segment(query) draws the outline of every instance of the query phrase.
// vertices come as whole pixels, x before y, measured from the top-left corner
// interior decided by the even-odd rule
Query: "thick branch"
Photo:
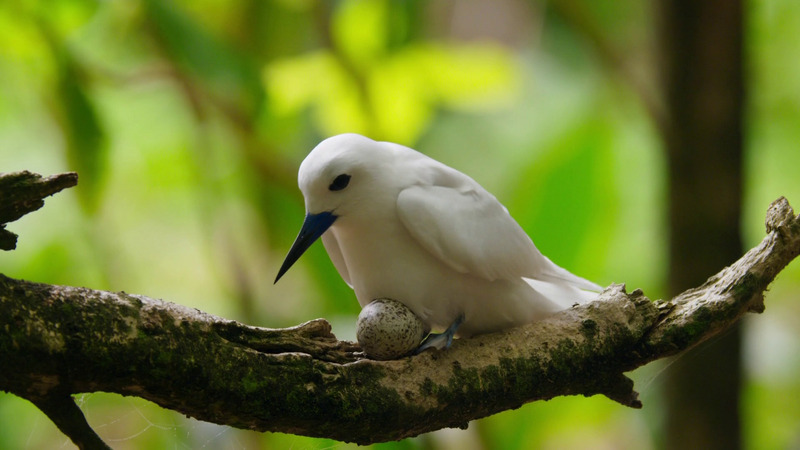
[[[26,171],[8,173],[0,173],[0,250],[12,250],[16,248],[17,235],[5,229],[5,225],[18,219],[24,215],[40,208],[44,205],[44,198],[54,194],[66,188],[76,186],[78,179],[77,173],[72,172],[59,174],[44,178],[40,175]]]
[[[138,396],[199,419],[253,430],[276,431],[367,443],[399,439],[446,427],[464,427],[472,420],[535,401],[562,395],[604,395],[627,406],[641,407],[632,383],[623,373],[653,360],[684,351],[735,323],[746,311],[763,311],[763,292],[778,273],[800,253],[800,222],[783,197],[771,205],[767,221],[767,235],[760,245],[702,285],[666,302],[648,300],[639,289],[628,295],[622,285],[611,285],[596,302],[567,310],[547,320],[508,331],[456,341],[450,349],[392,361],[371,361],[359,354],[356,344],[337,341],[324,319],[287,329],[267,329],[251,327],[178,305],[131,294],[31,283],[0,276],[0,362],[0,388],[30,399],[46,398],[52,394],[104,391]]]

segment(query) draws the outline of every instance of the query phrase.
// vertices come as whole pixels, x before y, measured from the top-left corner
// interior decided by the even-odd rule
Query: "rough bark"
[[[26,171],[8,173],[0,173],[0,250],[11,250],[16,249],[17,235],[5,229],[5,225],[18,219],[24,215],[40,208],[44,205],[44,198],[54,194],[66,188],[76,186],[78,179],[77,173],[71,172],[59,174],[44,178],[40,175]]]
[[[34,283],[0,276],[0,389],[33,401],[80,447],[93,448],[103,445],[71,404],[70,394],[103,391],[137,396],[201,420],[242,428],[331,438],[363,444],[400,439],[447,427],[466,427],[467,422],[534,401],[565,395],[604,395],[628,407],[642,407],[631,381],[623,373],[651,361],[684,351],[733,325],[747,311],[763,312],[763,293],[771,281],[800,251],[800,222],[783,197],[772,204],[767,217],[767,235],[761,244],[700,286],[667,301],[651,301],[639,290],[627,294],[623,285],[611,285],[597,301],[559,313],[547,320],[503,332],[458,340],[446,351],[432,351],[395,361],[366,360],[355,343],[337,341],[322,318],[289,329],[268,329],[249,326],[168,302],[137,295]]]

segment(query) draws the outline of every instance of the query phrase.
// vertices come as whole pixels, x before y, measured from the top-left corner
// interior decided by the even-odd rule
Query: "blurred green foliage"
[[[261,326],[284,327],[320,316],[330,319],[338,336],[353,339],[357,302],[317,244],[277,286],[271,281],[301,222],[304,208],[295,181],[297,167],[307,152],[324,137],[345,131],[410,145],[474,177],[504,202],[545,254],[566,268],[603,284],[623,281],[655,298],[662,295],[665,261],[664,163],[659,136],[638,93],[621,73],[633,73],[653,82],[655,12],[640,2],[493,2],[423,1],[159,0],[11,0],[0,3],[0,171],[27,169],[45,174],[74,169],[80,173],[80,186],[48,200],[46,208],[10,226],[21,235],[17,250],[0,258],[0,272],[15,278],[143,293]],[[745,241],[750,246],[763,236],[763,212],[769,202],[782,194],[800,208],[800,134],[800,60],[791,57],[800,38],[800,5],[790,0],[767,0],[748,3],[749,90]],[[563,398],[527,406],[473,423],[467,431],[446,430],[378,448],[659,448],[661,413],[657,389],[666,366],[656,364],[633,373],[645,402],[644,411],[628,411],[602,398]],[[786,448],[800,444],[798,397],[800,267],[794,262],[772,287],[764,316],[747,319],[747,380],[744,399],[746,441],[749,448]],[[78,401],[95,429],[115,448],[349,448],[337,442],[277,434],[259,434],[197,422],[138,399],[98,393],[80,396]],[[0,448],[53,448],[67,440],[30,403],[0,393]],[[632,72],[616,71],[593,38],[618,49]]]

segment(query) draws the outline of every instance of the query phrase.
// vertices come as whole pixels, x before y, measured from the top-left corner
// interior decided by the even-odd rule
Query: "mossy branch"
[[[457,341],[446,351],[432,351],[395,361],[366,360],[356,344],[335,339],[328,323],[320,318],[288,329],[268,329],[248,326],[182,306],[142,296],[28,282],[0,276],[0,362],[0,388],[44,406],[43,410],[80,446],[98,445],[70,407],[62,407],[68,394],[103,391],[143,397],[162,406],[202,420],[252,430],[284,432],[367,444],[400,439],[447,427],[466,427],[467,422],[534,401],[565,395],[604,395],[628,407],[642,407],[631,381],[623,373],[654,360],[679,353],[733,325],[747,311],[763,312],[763,293],[772,280],[800,251],[800,220],[782,197],[771,205],[767,219],[767,235],[758,246],[700,286],[667,301],[651,301],[639,290],[627,294],[623,285],[610,285],[597,301],[559,313],[549,319],[507,331]]]

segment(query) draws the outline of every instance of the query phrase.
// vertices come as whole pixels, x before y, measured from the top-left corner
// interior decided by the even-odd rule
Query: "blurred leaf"
[[[587,397],[558,397],[546,402],[533,402],[513,412],[505,411],[481,420],[476,424],[485,440],[491,443],[492,448],[501,448],[505,450],[550,449],[579,449],[602,448],[625,449],[648,449],[648,436],[643,436],[620,419],[622,415],[618,407],[601,396]]]
[[[419,0],[352,0],[340,2],[332,18],[331,25],[331,33],[334,47],[352,64],[362,73],[379,63],[388,55],[409,45],[414,38],[419,38],[422,33],[427,4]]]
[[[107,161],[107,142],[95,108],[77,74],[76,68],[69,58],[63,58],[59,64],[59,82],[57,88],[63,110],[68,145],[67,153],[71,168],[80,174],[82,189],[78,189],[84,203],[90,210],[94,210],[97,206]]]
[[[404,57],[391,58],[384,63],[375,67],[370,74],[368,84],[376,130],[378,138],[408,145],[413,144],[421,133],[431,121],[434,113],[433,93],[430,85],[420,72],[420,63],[424,64],[424,58],[415,58],[411,55],[403,55]]]
[[[421,437],[423,438],[411,439],[403,439],[405,440],[387,442],[374,444],[371,446],[373,450],[405,450],[422,449],[431,448],[431,445],[425,445],[425,440],[429,440],[429,437]]]
[[[519,88],[519,70],[509,50],[501,46],[485,44],[473,44],[460,46],[453,45],[424,47],[426,77],[437,97],[443,104],[454,109],[484,111],[489,108],[508,107]]]
[[[9,59],[17,63],[29,63],[36,58],[41,58],[42,52],[47,49],[43,45],[42,39],[36,24],[31,21],[24,12],[18,10],[22,8],[9,8],[8,5],[0,5],[0,48],[2,48],[0,59]]]
[[[284,57],[301,53],[319,40],[319,33],[316,26],[315,16],[310,13],[315,2],[311,0],[302,1],[298,0],[275,0],[271,1],[255,0],[243,0],[243,7],[236,13],[241,15],[240,23],[231,22],[228,26],[236,25],[236,29],[232,29],[231,33],[237,36],[237,42],[252,55],[256,55],[259,59],[268,60],[277,57]],[[230,8],[230,2],[217,2],[221,7]]]
[[[365,70],[362,81],[355,78],[330,51],[320,51],[276,61],[264,68],[263,75],[275,112],[278,116],[298,113],[308,107],[314,107],[315,116],[324,135],[352,132],[371,134],[375,138],[411,145],[431,122],[436,108],[442,106],[462,110],[485,110],[493,107],[508,106],[518,89],[518,68],[509,51],[499,46],[471,45],[418,44],[408,46],[384,58]],[[359,82],[365,83],[369,101],[365,103]]]
[[[169,0],[145,0],[147,16],[152,24],[156,35],[168,55],[189,75],[195,75],[208,86],[214,94],[224,99],[232,99],[243,108],[249,117],[255,117],[264,100],[264,94],[256,67],[247,57],[209,32],[194,20],[174,2]]]
[[[326,51],[318,51],[291,58],[278,60],[264,68],[263,76],[271,101],[271,106],[277,116],[283,116],[297,114],[309,107],[313,107],[316,119],[323,130],[323,134],[337,134],[345,132],[366,133],[368,117],[362,107],[357,85],[331,53]]]
[[[430,14],[428,2],[424,0],[389,0],[388,7],[387,16],[391,19],[387,31],[387,48],[393,51],[403,47],[416,40],[423,40],[425,37],[425,32],[429,30],[427,21],[430,17]]]
[[[98,206],[108,158],[107,142],[104,130],[93,102],[88,92],[89,88],[87,78],[80,64],[63,41],[56,37],[48,22],[40,20],[41,31],[49,45],[56,67],[56,82],[54,86],[54,110],[65,138],[67,160],[71,170],[78,172],[80,179],[80,183],[76,190],[82,205],[87,211],[94,212]]]
[[[608,179],[612,165],[612,138],[609,126],[601,119],[588,119],[557,140],[544,156],[536,160],[524,171],[508,206],[512,214],[528,232],[539,249],[556,263],[577,273],[581,273],[579,257],[586,254],[587,246],[591,246],[594,253],[602,254],[604,246],[608,245],[613,227],[613,216],[615,208],[615,184]]]
[[[352,1],[341,2],[334,14],[331,25],[331,33],[334,44],[344,55],[348,60],[362,71],[378,62],[387,51],[389,20],[386,0],[356,0]]]
[[[518,90],[518,69],[508,50],[502,47],[479,44],[462,45],[430,44],[410,45],[374,67],[368,78],[369,91],[377,130],[380,138],[409,145],[413,144],[431,121],[436,107],[443,106],[458,110],[481,111],[500,106],[509,106],[514,95]]]

